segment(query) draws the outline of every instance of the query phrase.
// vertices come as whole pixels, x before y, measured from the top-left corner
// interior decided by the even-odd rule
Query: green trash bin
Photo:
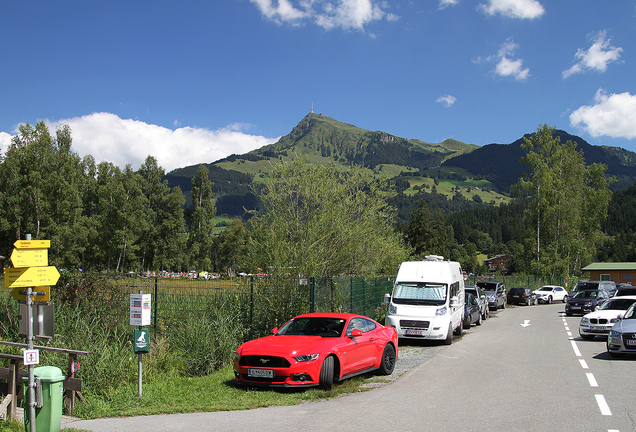
[[[36,385],[36,395],[35,424],[37,432],[59,432],[61,427],[62,412],[63,406],[63,383],[65,377],[59,368],[51,366],[34,367],[34,375],[37,384],[38,378],[40,386]],[[24,397],[24,417],[25,431],[30,432],[30,415],[28,389],[28,375],[23,377]],[[38,407],[40,401],[42,406]]]

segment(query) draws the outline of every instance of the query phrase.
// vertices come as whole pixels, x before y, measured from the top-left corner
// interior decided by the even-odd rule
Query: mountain
[[[527,165],[519,162],[520,158],[525,155],[525,151],[520,147],[524,142],[524,138],[529,138],[534,134],[527,134],[511,144],[489,144],[475,150],[469,154],[459,155],[445,162],[444,167],[455,167],[465,169],[479,178],[488,179],[499,191],[509,191],[511,185],[516,183],[521,175],[527,171]],[[613,190],[623,189],[633,184],[636,180],[636,153],[621,148],[605,146],[595,146],[578,137],[561,130],[556,130],[553,136],[558,137],[563,144],[570,140],[577,144],[576,150],[582,150],[586,164],[602,163],[608,166],[606,174],[617,178],[617,182],[611,185]]]
[[[217,197],[217,213],[238,216],[244,215],[246,209],[256,209],[258,204],[252,190],[259,185],[272,163],[302,156],[315,163],[333,163],[345,166],[356,164],[393,179],[397,193],[392,202],[398,209],[400,220],[407,219],[419,200],[423,199],[444,213],[451,213],[461,209],[488,206],[511,201],[507,194],[511,187],[527,169],[519,160],[525,153],[521,148],[522,138],[510,144],[490,144],[482,147],[450,139],[437,143],[429,143],[415,139],[405,139],[385,132],[365,130],[320,114],[309,113],[285,136],[275,143],[241,155],[233,155],[206,165]],[[624,189],[636,182],[636,153],[621,148],[591,145],[579,137],[558,130],[554,133],[562,142],[573,141],[584,153],[586,163],[605,163],[608,167],[608,175],[617,176],[618,182],[612,185],[614,189]],[[197,166],[190,166],[171,171],[164,178],[171,187],[180,186],[190,206],[190,182],[197,172]]]

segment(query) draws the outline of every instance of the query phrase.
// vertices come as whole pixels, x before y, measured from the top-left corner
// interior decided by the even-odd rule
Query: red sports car
[[[253,386],[288,387],[306,387],[317,386],[322,389],[330,390],[334,382],[375,370],[387,376],[393,372],[398,352],[398,337],[395,329],[380,324],[364,316],[346,313],[312,313],[298,316],[289,321],[279,329],[272,329],[273,335],[246,342],[239,347],[234,361],[235,383]]]

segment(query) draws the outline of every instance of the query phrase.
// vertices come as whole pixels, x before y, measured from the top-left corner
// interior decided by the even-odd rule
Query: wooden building
[[[636,262],[616,262],[612,263],[593,263],[583,268],[582,271],[590,271],[590,280],[604,280],[613,281],[617,284],[626,283],[636,286]]]

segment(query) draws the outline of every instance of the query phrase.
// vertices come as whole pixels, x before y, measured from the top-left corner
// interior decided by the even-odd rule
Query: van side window
[[[454,282],[450,287],[450,296],[451,298],[459,295],[460,290],[460,286],[459,282]]]

